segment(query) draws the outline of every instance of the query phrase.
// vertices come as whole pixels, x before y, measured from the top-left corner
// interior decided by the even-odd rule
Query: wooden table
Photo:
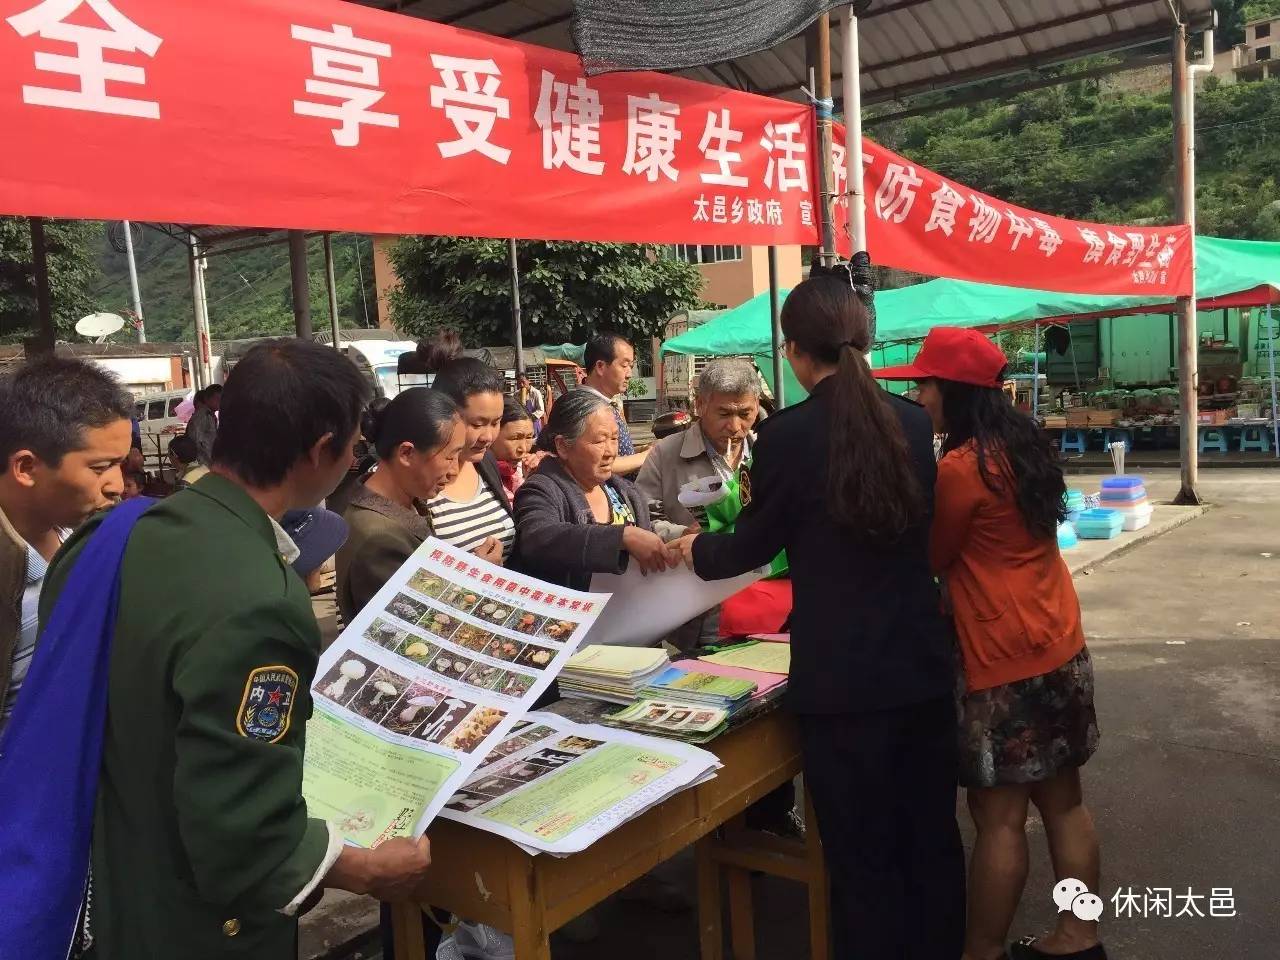
[[[472,921],[485,923],[513,935],[517,960],[550,960],[550,934],[693,843],[697,863],[701,960],[723,960],[722,877],[727,879],[733,960],[755,960],[750,878],[754,870],[798,880],[809,885],[811,958],[828,960],[828,892],[825,866],[810,805],[806,802],[807,841],[792,841],[746,829],[741,818],[747,807],[801,772],[799,739],[791,717],[776,711],[750,721],[716,739],[708,746],[725,764],[714,779],[677,794],[605,836],[583,852],[564,858],[529,854],[499,836],[438,818],[428,831],[436,870],[417,892],[418,903],[394,904],[395,949],[398,960],[426,960],[419,904],[432,904]]]

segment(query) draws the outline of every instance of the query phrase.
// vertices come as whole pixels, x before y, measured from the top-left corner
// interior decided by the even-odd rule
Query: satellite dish
[[[96,338],[99,342],[122,329],[125,324],[124,318],[116,314],[110,313],[97,313],[86,316],[75,324],[75,331],[86,338]]]

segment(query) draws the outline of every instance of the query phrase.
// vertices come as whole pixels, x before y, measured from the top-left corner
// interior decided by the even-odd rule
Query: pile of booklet
[[[622,710],[603,719],[605,724],[643,733],[678,739],[691,743],[705,743],[726,730],[729,715],[727,709],[676,700],[644,698]]]
[[[558,677],[560,691],[563,697],[596,700],[620,704],[631,704],[640,692],[670,667],[670,659],[663,648],[648,648],[592,644],[584,647],[568,661]]]
[[[730,716],[747,703],[757,689],[757,684],[751,680],[726,676],[694,669],[684,669],[673,665],[657,677],[641,692],[641,696],[650,699],[675,699],[692,705],[716,707],[725,710]]]

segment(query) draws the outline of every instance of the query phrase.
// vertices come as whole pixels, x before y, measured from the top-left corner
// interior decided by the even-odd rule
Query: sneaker
[[[441,941],[436,954],[436,960],[515,960],[514,942],[510,936],[484,924],[461,922],[453,934]]]

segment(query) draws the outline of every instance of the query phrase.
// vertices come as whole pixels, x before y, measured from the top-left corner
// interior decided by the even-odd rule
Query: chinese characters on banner
[[[812,112],[807,106],[649,72],[585,78],[578,57],[336,0],[230,0],[204,5],[157,0],[0,0],[0,120],[13,147],[0,152],[0,214],[354,231],[573,240],[752,245],[819,244]],[[1030,211],[978,193],[865,141],[868,243],[875,262],[937,276],[1075,292],[1175,296],[1190,293],[1191,243],[1187,227],[1132,228],[1080,223]],[[836,191],[844,191],[844,131],[837,125],[833,150]],[[842,206],[837,206],[837,233],[849,253]]]
[[[816,226],[811,170],[813,128],[807,107],[648,72],[586,79],[575,56],[333,0],[231,0],[205,5],[156,0],[0,0],[0,119],[16,148],[0,152],[0,213],[361,231],[646,242],[769,244],[813,243]]]
[[[1191,240],[1188,226],[1122,227],[1086,223],[1050,216],[1009,204],[949,180],[864,138],[864,185],[868,246],[874,262],[931,275],[989,283],[1073,292],[1171,297],[1190,294]],[[844,190],[844,128],[836,124],[833,133],[833,160],[838,192]],[[846,205],[837,203],[835,217],[838,246],[844,256],[850,253]]]

